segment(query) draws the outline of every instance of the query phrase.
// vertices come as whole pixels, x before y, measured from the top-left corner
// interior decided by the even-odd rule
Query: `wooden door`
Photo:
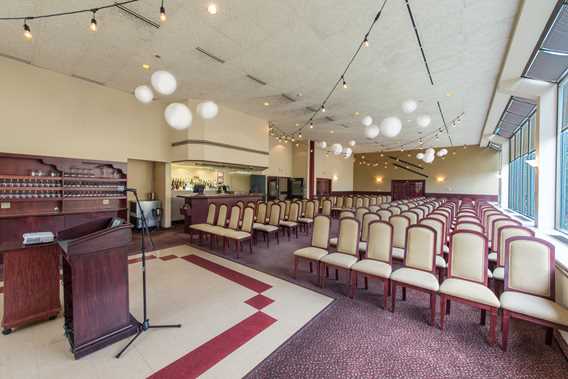
[[[420,197],[425,195],[425,180],[391,180],[391,192],[393,200],[398,200],[411,198]]]
[[[331,183],[332,183],[331,179],[323,178],[317,178],[316,181],[316,196],[320,197],[321,196],[329,196],[331,193]]]

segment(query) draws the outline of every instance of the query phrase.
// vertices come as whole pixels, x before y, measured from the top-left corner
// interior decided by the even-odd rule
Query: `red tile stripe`
[[[257,309],[258,310],[260,310],[273,303],[275,301],[274,300],[265,296],[261,294],[259,294],[245,301],[245,303]]]
[[[153,374],[148,378],[155,379],[184,378],[195,378],[202,374],[271,325],[277,320],[261,312],[257,312],[224,332],[205,343],[169,365]]]
[[[142,260],[141,256],[140,258],[133,258],[128,260],[128,263],[131,264],[138,263],[142,261]],[[152,255],[147,255],[146,257],[146,261],[154,259],[156,259],[156,256]]]
[[[161,257],[159,258],[163,261],[167,261],[172,260],[178,258],[178,256],[174,255],[168,255],[166,256]]]
[[[213,262],[201,257],[194,255],[189,255],[182,258],[188,261],[225,278],[256,292],[261,293],[273,287],[272,286],[236,271]]]

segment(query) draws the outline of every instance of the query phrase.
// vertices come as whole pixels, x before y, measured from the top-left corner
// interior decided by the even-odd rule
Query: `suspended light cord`
[[[140,1],[141,0],[126,0],[128,1],[117,2],[115,3],[97,7],[93,7],[85,9],[70,11],[47,14],[32,16],[3,17],[0,17],[0,21],[10,21],[18,20],[25,21],[56,17],[63,16],[72,15],[82,13],[90,13],[105,9],[117,7],[120,5],[124,5]]]
[[[308,125],[313,129],[313,122],[316,116],[321,112],[325,112],[326,110],[325,105],[340,85],[344,88],[348,87],[346,80],[347,73],[353,63],[362,49],[369,46],[369,37],[374,27],[380,18],[383,10],[388,0],[383,0],[383,3],[364,36],[345,68],[327,95],[323,100],[320,107],[316,110],[313,113],[306,123],[291,134],[295,134],[300,132]]]

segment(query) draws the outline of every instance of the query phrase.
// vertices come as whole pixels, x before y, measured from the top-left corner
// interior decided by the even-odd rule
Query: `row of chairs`
[[[499,297],[489,288],[489,238],[485,231],[492,228],[491,212],[487,204],[471,204],[457,201],[441,204],[426,218],[406,227],[403,257],[400,268],[393,270],[397,240],[397,219],[406,216],[394,215],[388,222],[376,219],[366,223],[348,216],[339,219],[339,234],[335,251],[329,252],[330,217],[316,216],[312,233],[311,246],[297,250],[294,254],[294,275],[296,275],[299,262],[303,260],[316,264],[320,285],[324,286],[330,268],[345,270],[349,273],[350,292],[352,297],[359,276],[381,280],[384,286],[384,300],[383,307],[387,310],[387,296],[391,296],[391,311],[395,309],[397,288],[402,287],[404,300],[406,288],[430,294],[431,322],[434,326],[436,311],[436,296],[440,299],[440,327],[444,330],[446,314],[451,300],[466,304],[481,310],[481,323],[485,323],[486,312],[490,314],[489,344],[494,344],[496,335],[496,323],[498,311],[502,311],[502,349],[507,350],[510,317],[517,318],[542,325],[547,328],[546,342],[551,343],[553,328],[568,330],[568,310],[555,302],[554,285],[555,264],[554,247],[548,242],[529,235],[511,234],[509,229],[518,225],[497,226],[499,243],[495,243],[499,256],[503,256],[504,290]],[[446,239],[440,239],[447,227],[449,231],[446,274],[444,278],[436,274],[439,259],[440,241],[446,246]],[[424,221],[436,214],[447,215],[448,227],[444,225],[441,230]],[[488,229],[474,230],[463,217],[478,218],[480,225],[491,225]],[[362,253],[361,236],[366,233],[366,242]]]

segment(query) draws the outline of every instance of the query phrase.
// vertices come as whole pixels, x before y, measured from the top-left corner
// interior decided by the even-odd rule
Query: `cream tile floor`
[[[122,341],[79,360],[74,360],[69,350],[69,346],[63,334],[63,315],[55,320],[36,324],[16,331],[8,336],[0,336],[0,379],[15,378],[29,379],[38,378],[144,378],[158,371],[258,311],[244,302],[258,293],[183,259],[175,259],[168,261],[154,259],[148,261],[149,314],[151,322],[158,324],[171,323],[183,323],[182,329],[151,330],[140,337],[120,360],[113,357],[128,340]],[[152,253],[158,256],[175,255],[179,257],[194,254],[273,286],[262,294],[275,301],[261,311],[278,320],[204,373],[201,377],[214,378],[235,378],[242,377],[333,301],[331,298],[230,261],[215,256],[186,245],[182,245]],[[141,281],[140,263],[129,265],[131,313],[138,319],[142,320]],[[3,295],[0,295],[0,306],[3,306]]]

